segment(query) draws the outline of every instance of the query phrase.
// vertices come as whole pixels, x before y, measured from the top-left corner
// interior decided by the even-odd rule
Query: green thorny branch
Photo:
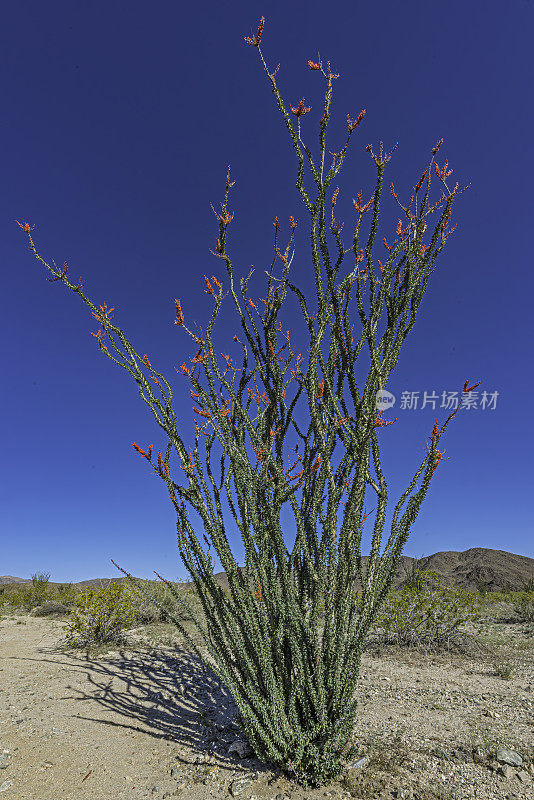
[[[274,763],[305,785],[316,786],[341,774],[341,757],[347,754],[358,702],[353,699],[364,639],[391,586],[396,567],[442,454],[436,448],[457,407],[439,430],[436,419],[427,456],[395,508],[390,539],[381,557],[379,551],[387,504],[387,488],[380,466],[376,429],[393,423],[376,416],[375,400],[396,365],[401,345],[412,327],[435,260],[452,230],[445,232],[458,183],[451,193],[444,181],[452,171],[433,165],[447,192],[446,205],[428,246],[422,245],[426,215],[435,212],[438,203],[426,211],[432,164],[443,138],[432,151],[432,158],[414,190],[417,196],[426,177],[426,189],[418,216],[401,205],[391,183],[391,191],[408,220],[404,231],[399,219],[394,244],[383,243],[390,255],[384,267],[378,260],[382,280],[376,279],[370,253],[376,234],[384,168],[391,155],[376,157],[368,146],[379,173],[374,194],[362,208],[360,192],[354,206],[359,216],[351,248],[344,250],[334,212],[339,186],[333,194],[330,229],[337,242],[338,257],[333,267],[326,241],[325,191],[342,167],[351,134],[364,118],[365,110],[349,125],[346,143],[323,181],[326,130],[335,75],[309,60],[311,70],[320,70],[327,80],[324,114],[320,122],[320,169],[301,138],[300,117],[310,110],[301,103],[290,110],[297,119],[297,132],[285,106],[259,46],[265,18],[261,20],[257,35],[244,40],[257,49],[300,160],[296,185],[311,215],[311,252],[318,298],[318,313],[311,318],[303,293],[287,279],[294,252],[295,220],[290,216],[291,238],[283,255],[277,247],[278,216],[274,223],[274,251],[264,318],[245,291],[253,270],[241,281],[242,309],[234,287],[232,262],[226,248],[226,230],[234,215],[227,212],[231,169],[227,171],[225,201],[218,216],[220,236],[212,253],[225,262],[235,305],[257,366],[249,372],[247,345],[234,335],[244,351],[241,371],[227,354],[222,375],[210,336],[223,299],[221,282],[205,277],[207,292],[214,297],[215,308],[204,337],[198,337],[185,326],[180,301],[176,300],[176,325],[183,326],[199,346],[191,370],[184,363],[181,368],[193,384],[194,412],[207,421],[200,427],[196,421],[196,444],[191,458],[177,432],[170,385],[145,356],[141,360],[121,329],[110,322],[106,305],[97,308],[80,290],[66,279],[66,268],[55,271],[37,253],[30,234],[30,249],[53,274],[81,297],[104,328],[95,335],[102,350],[135,378],[141,396],[169,438],[166,456],[153,469],[166,483],[177,514],[178,548],[195,584],[207,620],[208,630],[194,620],[217,667],[212,667],[230,691],[240,711],[242,729],[260,759]],[[286,375],[294,356],[289,339],[279,347],[277,317],[288,287],[297,295],[310,333],[310,359],[307,373],[301,372],[299,354],[287,380]],[[203,552],[185,513],[185,500],[199,513],[228,577],[228,596],[214,579],[211,558]],[[378,508],[367,573],[363,576],[360,550],[366,483],[376,491]],[[239,570],[226,538],[221,507],[223,483],[232,513],[243,537],[246,553],[245,579]],[[284,544],[280,522],[281,506],[289,500],[296,520],[297,536],[291,557]],[[366,338],[372,363],[362,399],[356,384],[354,364]],[[290,423],[303,443],[303,453],[284,471],[283,447]],[[354,282],[363,329],[361,342],[355,348],[347,310]],[[311,422],[306,436],[300,431],[291,414],[303,390],[307,396]],[[173,446],[189,483],[184,487],[170,479],[169,458]],[[220,482],[217,486],[211,468],[211,448],[216,435],[222,446]],[[365,251],[358,248],[360,223],[373,203],[373,219]],[[344,257],[352,248],[357,263],[336,289],[333,284]],[[215,500],[216,511],[200,466],[198,444],[201,432],[205,437],[206,465]],[[304,151],[318,191],[314,203],[303,186]],[[374,337],[384,299],[389,322],[377,350]],[[337,514],[345,489],[348,493],[340,535],[339,560],[335,548]],[[321,647],[318,641],[318,604],[323,595],[327,612]],[[370,318],[365,316],[362,299],[362,282],[371,277]],[[209,665],[177,617],[168,614],[201,660]],[[331,456],[339,440],[347,451],[334,473]],[[341,390],[346,376],[356,415],[350,416]],[[398,522],[399,512],[424,471],[422,484]],[[328,325],[332,332],[326,364],[320,348]],[[156,399],[142,369],[143,363],[166,402]],[[287,386],[294,380],[299,387],[288,409],[285,400]],[[277,255],[285,265],[282,280],[272,276]],[[203,389],[194,373],[202,365],[210,388]],[[362,585],[362,596],[356,603],[352,590],[357,573]],[[244,446],[247,431],[256,457],[255,467]],[[120,361],[113,357],[101,340],[107,333]],[[261,337],[248,306],[254,307],[264,329]],[[378,479],[371,478],[369,466],[371,444]],[[229,487],[232,478],[239,508],[237,514]],[[254,400],[258,415],[251,421],[247,411]],[[323,491],[328,483],[327,514],[323,515]],[[134,443],[135,449],[151,462],[152,444],[146,453]],[[190,608],[170,586],[178,602],[193,616]],[[266,388],[261,397],[256,381],[256,372]],[[320,546],[317,534],[318,520],[324,530]],[[324,266],[328,280],[325,291],[320,268]],[[360,275],[357,264],[365,259],[366,271]],[[299,488],[303,490],[300,509],[295,496]],[[112,332],[121,340],[125,352],[120,351]],[[235,389],[236,371],[243,373]],[[256,580],[254,592],[247,578]],[[230,462],[225,480],[225,458]],[[224,377],[233,370],[231,383]],[[223,386],[230,399],[223,400]],[[255,391],[246,385],[253,379]],[[300,462],[300,472],[291,474]]]

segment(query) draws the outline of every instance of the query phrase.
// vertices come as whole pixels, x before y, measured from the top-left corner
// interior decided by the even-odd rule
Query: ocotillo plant
[[[176,616],[168,613],[194,652],[213,669],[230,691],[240,712],[239,724],[259,759],[273,764],[304,786],[319,786],[340,776],[344,758],[356,752],[350,740],[358,704],[354,697],[364,640],[391,587],[396,567],[438,464],[444,457],[436,447],[459,405],[439,429],[436,419],[423,462],[396,506],[389,541],[379,554],[388,496],[379,461],[378,430],[392,424],[376,413],[377,393],[384,389],[415,318],[434,263],[452,230],[445,232],[458,184],[450,191],[445,181],[452,171],[434,161],[443,139],[432,150],[432,157],[415,188],[415,213],[400,203],[391,183],[391,193],[402,210],[407,227],[399,218],[394,243],[382,242],[389,255],[378,276],[372,261],[387,154],[376,156],[368,145],[378,173],[375,192],[363,206],[361,190],[353,204],[358,217],[351,247],[345,250],[334,212],[339,186],[333,191],[329,228],[338,248],[334,264],[327,243],[326,192],[343,165],[351,135],[364,119],[365,109],[348,126],[347,142],[324,176],[325,140],[335,75],[319,61],[307,63],[326,78],[324,113],[320,121],[318,165],[301,136],[301,118],[310,110],[302,101],[289,114],[260,48],[264,22],[263,16],[256,35],[244,40],[258,52],[299,160],[296,186],[311,217],[310,244],[319,307],[313,316],[302,291],[287,278],[295,251],[296,220],[291,216],[289,241],[284,253],[278,248],[279,220],[274,221],[274,246],[264,315],[245,292],[253,270],[241,282],[242,306],[235,289],[232,260],[227,249],[227,232],[234,215],[228,211],[230,169],[219,220],[219,236],[212,254],[224,262],[244,337],[233,336],[243,355],[240,371],[228,354],[218,361],[211,336],[223,299],[223,285],[215,276],[204,281],[215,306],[205,334],[198,336],[186,326],[187,311],[176,298],[176,324],[196,342],[196,355],[180,367],[190,382],[196,430],[194,451],[190,455],[177,431],[170,384],[146,356],[140,357],[122,330],[111,322],[106,304],[97,308],[82,292],[83,281],[71,284],[64,269],[49,266],[36,251],[29,223],[19,224],[29,234],[30,248],[42,264],[87,304],[102,327],[95,335],[102,351],[134,377],[140,394],[169,438],[165,458],[159,453],[154,472],[165,481],[176,512],[179,552],[194,582],[207,620],[207,631],[196,618],[195,623],[216,666],[211,666]],[[309,360],[306,372],[291,347],[289,330],[280,344],[282,324],[277,317],[289,288],[297,296],[309,333]],[[225,594],[214,578],[211,557],[202,548],[187,518],[186,503],[202,517],[208,549],[212,542],[228,578],[229,592]],[[245,543],[246,569],[243,577],[228,545],[221,505],[223,486],[233,516]],[[376,494],[378,507],[367,570],[364,576],[360,548],[365,512],[363,505],[367,483]],[[285,546],[280,521],[281,507],[289,501],[296,523],[296,537],[291,556]],[[347,309],[355,282],[363,336],[355,347]],[[365,341],[372,364],[360,398],[354,366]],[[307,433],[301,432],[292,414],[301,395],[307,399],[310,421]],[[432,167],[447,192],[427,210]],[[427,217],[440,206],[445,204],[429,244],[422,243]],[[284,468],[284,448],[291,428],[296,432],[295,461]],[[218,482],[212,471],[211,449],[216,437],[223,447]],[[361,218],[372,208],[372,221],[365,249],[359,247]],[[335,279],[346,254],[352,251],[356,263],[338,286]],[[387,327],[377,348],[374,335],[384,301],[387,307]],[[317,190],[314,200],[302,184],[306,158]],[[174,449],[185,476],[175,481],[170,474],[170,455]],[[318,640],[319,599],[324,598],[326,613],[322,643]],[[370,315],[366,316],[362,297],[367,279],[370,285]],[[204,436],[207,479],[201,468],[198,444]],[[354,407],[352,416],[342,393],[346,378]],[[335,546],[338,512],[343,512],[338,553]],[[134,442],[133,447],[152,464],[152,444],[146,452]],[[272,275],[277,256],[284,266],[281,279]],[[335,470],[333,456],[337,444],[345,450]],[[353,586],[358,575],[363,589],[356,602]],[[162,400],[156,397],[146,375],[160,388]],[[177,602],[194,616],[188,604],[173,590]],[[107,334],[118,360],[102,341]],[[296,392],[290,402],[285,398],[291,383]],[[424,196],[417,212],[417,198],[425,182]],[[370,472],[371,447],[377,478]],[[201,369],[208,387],[200,385]],[[256,366],[248,369],[251,352]],[[257,415],[248,414],[254,402]]]

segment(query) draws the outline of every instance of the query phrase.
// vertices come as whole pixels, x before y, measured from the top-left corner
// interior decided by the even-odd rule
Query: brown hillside
[[[520,591],[529,580],[534,580],[534,559],[500,550],[481,548],[472,548],[462,552],[454,551],[443,551],[418,559],[402,555],[398,565],[393,585],[395,590],[404,584],[414,567],[423,570],[434,570],[445,585],[453,585],[473,591],[477,590],[478,584],[482,583],[488,591]],[[72,585],[79,587],[88,586],[106,586],[112,583],[119,583],[128,579],[123,577],[114,577],[85,580]],[[0,584],[15,586],[32,583],[31,579],[26,579],[9,576],[0,576]],[[225,571],[214,574],[216,581],[225,588],[229,587],[228,580]],[[369,556],[362,556],[362,563],[364,574],[369,560]],[[194,586],[193,581],[186,581],[183,586],[188,587]],[[358,579],[355,583],[356,588],[361,588]],[[240,571],[244,573],[244,567],[240,567]],[[49,582],[56,586],[60,584]]]

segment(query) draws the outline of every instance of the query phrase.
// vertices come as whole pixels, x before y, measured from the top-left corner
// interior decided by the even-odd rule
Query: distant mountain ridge
[[[392,586],[396,589],[403,585],[415,565],[420,570],[434,570],[446,586],[457,586],[474,592],[482,582],[488,591],[518,591],[530,580],[534,580],[534,559],[500,550],[484,548],[472,548],[465,551],[442,551],[419,559],[407,556],[401,556]],[[126,577],[114,577],[85,580],[73,584],[73,586],[106,586],[110,584],[126,581]],[[0,577],[0,584],[31,584],[32,580],[7,575]],[[227,576],[224,571],[213,575],[217,582],[225,588],[229,587]],[[369,556],[362,556],[363,571],[365,576]],[[193,581],[187,581],[182,585],[186,588],[194,586]],[[356,579],[355,588],[361,589],[360,581]],[[240,571],[244,573],[244,567],[239,567]],[[50,585],[60,585],[50,581]]]

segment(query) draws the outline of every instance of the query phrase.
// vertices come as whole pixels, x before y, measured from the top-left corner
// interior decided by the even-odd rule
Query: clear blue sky
[[[319,57],[337,73],[326,151],[338,152],[345,145],[347,124],[366,108],[366,117],[352,136],[345,165],[329,191],[340,185],[336,213],[345,246],[350,247],[357,216],[352,203],[360,190],[367,200],[375,188],[376,168],[365,146],[395,151],[386,167],[379,230],[373,253],[374,265],[388,257],[381,238],[392,240],[400,210],[389,191],[392,180],[402,204],[407,204],[438,140],[445,139],[435,159],[453,170],[448,186],[472,184],[454,200],[450,226],[458,225],[438,259],[411,331],[387,386],[397,400],[382,416],[397,423],[379,431],[381,463],[390,493],[382,549],[387,541],[394,507],[419,467],[436,417],[441,427],[451,408],[440,407],[443,395],[480,381],[476,408],[460,409],[438,445],[448,460],[440,463],[403,554],[419,557],[439,551],[486,547],[534,557],[532,497],[532,297],[534,278],[531,261],[533,129],[531,33],[534,25],[534,2],[421,2],[255,2],[180,4],[168,2],[29,2],[5,5],[0,42],[3,105],[1,225],[4,300],[0,322],[3,351],[0,573],[26,578],[43,571],[59,582],[121,576],[109,559],[141,578],[190,579],[178,552],[175,514],[164,483],[131,445],[164,450],[167,441],[130,375],[99,351],[91,310],[35,258],[16,220],[30,222],[37,250],[48,263],[67,264],[70,281],[85,280],[84,293],[96,304],[115,308],[112,320],[172,384],[179,431],[189,450],[195,442],[190,384],[179,367],[197,352],[194,341],[175,323],[175,298],[179,298],[189,327],[207,326],[214,303],[205,290],[204,274],[230,287],[224,264],[210,253],[220,232],[210,203],[220,211],[229,163],[234,184],[228,210],[235,213],[226,239],[237,282],[255,265],[248,296],[263,298],[273,251],[273,218],[280,217],[280,247],[289,240],[289,215],[299,219],[291,279],[316,303],[309,243],[309,215],[295,186],[298,160],[256,49],[245,44],[265,15],[262,50],[286,105],[304,100],[313,110],[302,118],[302,136],[316,157],[326,80],[307,65]],[[241,362],[241,350],[231,341],[239,320],[229,293],[215,329],[216,348]],[[304,359],[308,340],[299,305],[290,292],[280,316]],[[227,537],[240,566],[244,564],[244,544],[226,505]],[[282,514],[288,550],[293,548],[295,531],[289,503]],[[356,365],[361,390],[370,365],[366,345]],[[375,513],[365,522],[362,554],[368,553]],[[402,407],[402,392],[418,393],[417,407]],[[436,202],[444,189],[433,173],[430,200]],[[349,252],[337,282],[355,266]],[[425,391],[439,399],[421,408]],[[365,247],[370,215],[361,223]],[[370,488],[365,509],[377,508]],[[434,230],[437,213],[429,217],[427,235]],[[354,298],[351,319],[361,326]],[[173,455],[174,478],[183,475]],[[306,405],[296,418],[304,425]]]

